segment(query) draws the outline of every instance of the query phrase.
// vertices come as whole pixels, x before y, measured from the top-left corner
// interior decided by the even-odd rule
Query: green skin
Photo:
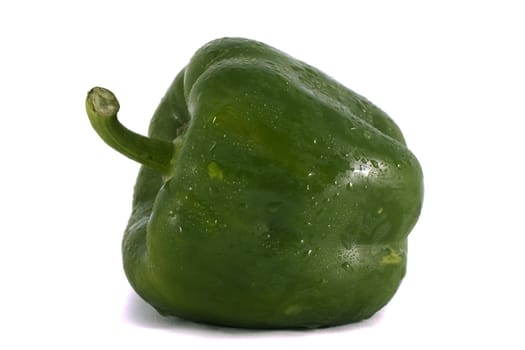
[[[209,43],[199,50],[177,76],[154,114],[147,137],[136,134],[123,127],[117,120],[118,102],[112,92],[96,87],[88,93],[86,108],[93,127],[108,144],[127,156],[142,163],[135,188],[132,213],[122,241],[125,274],[136,292],[162,314],[227,326],[257,328],[314,328],[354,322],[370,317],[392,298],[406,272],[407,237],[419,217],[423,196],[423,175],[417,159],[407,148],[400,130],[389,117],[366,99],[341,85],[318,70],[264,44],[246,39],[224,38]]]

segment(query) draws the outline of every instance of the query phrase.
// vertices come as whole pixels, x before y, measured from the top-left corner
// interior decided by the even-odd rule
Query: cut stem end
[[[118,112],[120,108],[119,102],[115,96],[110,90],[100,87],[95,87],[88,92],[88,100],[91,104],[94,112],[102,117],[108,117],[115,116]]]

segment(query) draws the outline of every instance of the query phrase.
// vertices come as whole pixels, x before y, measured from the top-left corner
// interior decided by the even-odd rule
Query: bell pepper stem
[[[124,127],[119,121],[117,116],[120,106],[118,100],[112,92],[104,88],[99,87],[95,87],[88,92],[86,103],[86,110],[92,126],[101,138],[110,146],[124,155],[146,166],[159,170],[165,174],[169,172],[170,166],[174,151],[174,147],[173,143],[161,140],[149,138],[138,134]]]

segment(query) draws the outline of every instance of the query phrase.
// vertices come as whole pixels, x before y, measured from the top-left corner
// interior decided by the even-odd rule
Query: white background
[[[372,349],[387,348],[457,349],[484,346],[512,349],[525,349],[523,330],[525,309],[524,266],[524,149],[523,132],[525,84],[525,11],[517,1],[413,1],[327,1],[151,1],[6,1],[0,3],[0,153],[1,157],[0,348],[120,348],[124,349],[227,348],[324,348]],[[151,114],[173,78],[201,45],[221,36],[241,36],[263,41],[315,66],[377,104],[399,123],[410,147],[421,161],[425,176],[425,200],[422,215],[410,238],[408,274],[392,302],[372,319],[357,324],[315,331],[247,331],[201,325],[173,318],[162,318],[136,297],[125,278],[121,265],[120,243],[130,210],[131,196],[138,165],[109,149],[91,128],[84,110],[85,93],[95,84],[113,89],[121,101],[120,120],[131,129],[145,134]]]

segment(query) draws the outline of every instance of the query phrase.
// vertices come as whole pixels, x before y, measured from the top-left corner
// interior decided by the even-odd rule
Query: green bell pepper
[[[237,38],[223,38],[209,43],[197,51],[189,63],[176,77],[154,114],[147,138],[122,127],[117,119],[118,101],[109,90],[97,87],[88,92],[86,108],[92,125],[103,140],[120,152],[142,164],[135,188],[131,215],[123,239],[123,260],[126,276],[137,293],[163,315],[173,315],[197,321],[237,327],[264,328],[322,327],[353,322],[370,317],[392,298],[406,272],[407,237],[419,217],[423,196],[423,175],[418,161],[408,149],[400,130],[388,116],[365,98],[346,88],[318,70],[260,42]]]

